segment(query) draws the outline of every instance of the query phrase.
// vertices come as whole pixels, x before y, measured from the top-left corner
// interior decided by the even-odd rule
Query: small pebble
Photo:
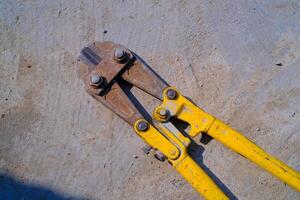
[[[294,114],[293,112],[291,116],[294,118],[296,114],[294,111]]]

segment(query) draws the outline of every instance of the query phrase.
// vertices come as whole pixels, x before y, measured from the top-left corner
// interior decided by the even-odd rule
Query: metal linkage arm
[[[300,173],[290,167],[273,156],[267,153],[247,138],[240,133],[234,130],[219,120],[205,112],[198,107],[185,97],[180,94],[177,89],[169,87],[164,90],[162,105],[159,106],[169,111],[171,116],[186,122],[191,126],[190,136],[193,137],[202,132],[206,133],[232,150],[247,158],[292,187],[298,191],[300,191]],[[156,114],[153,116],[159,120]]]
[[[163,153],[167,158],[169,162],[201,195],[205,198],[209,200],[227,200],[228,198],[219,188],[214,182],[196,162],[189,156],[187,152],[187,148],[190,143],[190,139],[184,136],[178,131],[172,131],[167,128],[170,122],[166,122],[166,124],[155,123],[156,128],[144,120],[138,120],[135,124],[134,129],[137,134],[149,145]]]

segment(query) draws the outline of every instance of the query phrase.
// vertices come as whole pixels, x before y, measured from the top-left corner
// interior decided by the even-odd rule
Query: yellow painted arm
[[[175,166],[174,167],[194,188],[197,191],[206,199],[209,200],[222,200],[229,199],[216,185],[210,177],[193,161],[191,157],[187,156],[184,159]]]
[[[283,181],[298,191],[300,191],[300,173],[290,167],[276,158],[267,153],[240,133],[234,130],[213,116],[207,113],[198,107],[193,103],[185,97],[180,94],[179,91],[172,87],[164,89],[163,96],[163,101],[161,105],[160,104],[160,109],[164,108],[168,110],[171,114],[171,116],[177,118],[190,124],[189,136],[193,137],[197,136],[200,132],[206,132],[215,139],[234,151],[240,154],[258,165]],[[171,99],[168,95],[168,91],[174,90],[176,95]]]
[[[191,158],[187,152],[187,147],[190,142],[189,138],[185,138],[180,132],[172,132],[162,124],[156,124],[159,131],[152,125],[142,119],[135,122],[134,128],[135,132],[148,144],[154,148],[162,152],[166,156],[168,160],[177,171],[206,199],[211,200],[223,200],[228,199],[227,197],[219,188],[214,182],[196,162]],[[143,129],[139,128],[142,124],[144,127]]]
[[[238,132],[234,130],[219,120],[216,119],[209,130],[208,129],[208,134],[218,141],[222,143],[229,148],[247,158],[277,177],[300,192],[300,173],[296,171],[284,163],[267,153],[247,138]]]

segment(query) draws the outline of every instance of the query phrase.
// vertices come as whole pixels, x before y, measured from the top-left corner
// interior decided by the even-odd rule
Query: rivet
[[[141,131],[146,132],[144,131],[148,130],[149,126],[147,122],[145,121],[140,121],[139,123],[138,121],[137,128],[140,132]]]
[[[171,100],[174,100],[177,96],[177,92],[176,91],[172,89],[168,89],[166,93],[167,94],[167,98]]]

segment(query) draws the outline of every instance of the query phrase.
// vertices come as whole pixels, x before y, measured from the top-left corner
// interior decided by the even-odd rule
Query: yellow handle
[[[191,157],[187,156],[175,166],[174,167],[196,190],[206,199],[209,200],[222,200],[229,199],[219,188],[214,182],[198,165]]]
[[[255,144],[238,132],[232,129],[228,126],[219,120],[205,112],[179,93],[178,89],[171,87],[169,87],[164,90],[163,95],[163,101],[160,107],[167,109],[173,117],[177,117],[179,119],[190,124],[190,129],[189,136],[194,137],[200,133],[205,132],[234,151],[240,154],[248,159],[252,161],[300,192],[300,173],[293,169],[288,166],[279,160],[267,153]],[[175,99],[170,99],[168,96],[168,91],[175,91],[176,95]],[[193,181],[191,176],[187,178],[190,183]]]
[[[217,118],[208,131],[208,134],[234,151],[238,153],[252,161],[283,181],[300,192],[300,173],[293,169],[287,165],[264,151],[259,147],[244,136],[238,132],[234,130],[219,120]]]
[[[156,128],[152,125],[148,124],[148,128],[145,130],[140,130],[138,127],[139,123],[148,123],[144,120],[142,119],[136,121],[134,127],[135,132],[148,144],[162,152],[168,159],[168,160],[179,173],[204,197],[209,200],[219,200],[228,199],[225,195],[214,182],[192,158],[188,155],[187,151],[187,147],[191,141],[189,139],[184,137],[179,131],[172,132],[164,125],[157,123]],[[171,142],[165,138],[169,139],[173,142]],[[180,156],[179,153],[179,148],[180,150]],[[172,144],[175,143],[176,145]]]

